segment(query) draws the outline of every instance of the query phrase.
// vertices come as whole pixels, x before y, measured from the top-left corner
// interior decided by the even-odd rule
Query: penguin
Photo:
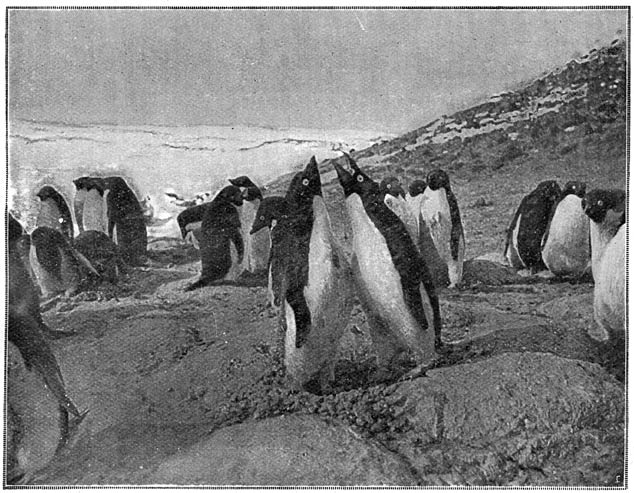
[[[268,264],[270,245],[269,229],[261,228],[256,234],[250,234],[259,206],[263,198],[260,188],[251,181],[246,175],[228,180],[232,185],[237,186],[243,189],[243,205],[240,210],[240,219],[242,227],[242,233],[245,246],[245,261],[244,269],[252,273],[266,271]]]
[[[597,327],[592,327],[588,332],[590,336],[599,341],[604,341],[620,335],[625,331],[625,291],[627,226],[625,215],[626,195],[623,190],[605,190],[599,189],[588,192],[582,201],[583,210],[590,220],[590,227],[592,258],[592,272],[595,283],[593,309]]]
[[[108,216],[107,193],[105,182],[103,178],[95,177],[81,177],[73,180],[76,190],[74,201],[74,206],[75,216],[78,227],[79,233],[91,230],[99,231],[104,233],[108,233]]]
[[[379,367],[387,367],[400,350],[411,350],[418,366],[430,365],[437,357],[436,349],[441,347],[441,318],[438,298],[432,278],[425,261],[416,248],[405,226],[382,200],[379,185],[360,169],[348,154],[344,154],[353,172],[349,172],[337,161],[332,162],[343,190],[353,235],[352,247],[353,253],[352,268],[359,299],[366,313],[377,353]]]
[[[547,227],[551,210],[561,194],[561,189],[555,180],[550,180],[542,182],[531,192],[522,199],[507,230],[506,241],[504,255],[510,266],[518,270],[523,269],[530,269],[534,273],[545,268],[542,260],[541,249],[541,242]]]
[[[72,432],[84,418],[87,412],[81,413],[67,394],[60,369],[46,336],[56,332],[49,329],[43,321],[41,316],[37,291],[21,261],[15,245],[20,237],[10,215],[9,220],[10,226],[8,248],[9,314],[8,319],[9,362],[7,382],[8,426],[6,436],[7,470],[9,482],[24,481],[30,474],[43,467],[68,440]],[[53,230],[62,238],[61,233]]]
[[[76,294],[82,282],[91,275],[98,278],[99,274],[85,257],[73,249],[61,232],[51,228],[42,226],[35,229],[31,234],[31,243],[29,257],[30,263],[44,298],[50,298],[62,292],[66,297]]]
[[[118,248],[106,234],[102,232],[93,230],[89,230],[82,233],[76,237],[73,243],[74,249],[86,258],[94,268],[99,275],[99,280],[106,281],[115,284],[119,275],[126,269],[120,255]]]
[[[280,278],[281,280],[280,267],[282,266],[281,255],[276,253],[282,243],[283,234],[276,229],[277,223],[288,215],[288,205],[285,198],[281,196],[271,196],[265,198],[261,201],[251,228],[250,234],[255,234],[263,228],[269,228],[270,247],[269,249],[270,253],[268,263],[268,299],[270,307],[279,307],[280,303]]]
[[[456,288],[462,280],[465,246],[464,231],[457,199],[451,188],[449,177],[446,172],[440,169],[429,171],[427,178],[427,186],[423,194],[426,199],[422,202],[421,217],[430,233],[439,256],[447,266],[449,279],[449,288]]]
[[[427,187],[426,180],[418,179],[413,181],[409,184],[408,191],[405,197],[405,200],[409,207],[416,221],[417,227],[419,229],[420,213],[422,206],[422,202],[425,200],[424,193]]]
[[[542,261],[549,271],[558,276],[569,276],[580,277],[587,271],[590,260],[590,248],[589,219],[585,214],[581,206],[582,200],[585,195],[586,184],[578,181],[570,181],[565,184],[558,202],[552,209],[547,228],[542,240],[541,249]]]
[[[68,205],[62,195],[52,186],[46,185],[41,188],[37,194],[41,202],[39,212],[36,221],[36,227],[41,226],[49,227],[58,230],[71,241],[74,234],[73,220]]]
[[[200,246],[202,267],[200,278],[184,290],[191,291],[203,287],[220,280],[235,280],[240,273],[233,267],[242,263],[244,255],[244,247],[241,234],[241,226],[237,207],[241,206],[243,202],[242,192],[237,186],[229,185],[221,190],[218,194],[206,207],[202,221]],[[235,245],[236,255],[232,252],[230,244]]]
[[[414,219],[417,233],[417,239],[416,243],[431,273],[436,288],[443,288],[448,286],[450,282],[449,277],[448,265],[441,257],[435,245],[429,228],[422,217],[423,204],[427,201],[428,197],[424,195],[427,185],[425,180],[418,179],[411,182],[408,188],[408,192],[405,197],[405,201]]]
[[[382,180],[379,185],[380,194],[383,201],[399,218],[403,222],[416,245],[418,242],[418,225],[415,217],[412,213],[405,200],[405,193],[399,181],[396,177],[390,176]]]
[[[106,198],[108,214],[108,234],[118,246],[124,261],[130,265],[141,265],[147,252],[147,230],[143,213],[140,203],[135,194],[122,177],[115,176],[105,178],[104,182],[108,192]]]
[[[287,377],[292,387],[318,393],[327,391],[333,382],[338,344],[350,316],[353,298],[350,267],[333,235],[330,220],[322,194],[321,179],[314,155],[303,171],[295,174],[284,197],[288,206],[287,214],[279,219],[274,231],[280,235],[278,248],[274,249],[272,263],[281,262],[280,321],[284,334],[284,361]]]

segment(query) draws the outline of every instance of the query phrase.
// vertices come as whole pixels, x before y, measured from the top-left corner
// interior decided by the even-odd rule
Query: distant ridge
[[[624,39],[616,39],[609,45],[590,52],[538,77],[517,90],[493,95],[485,101],[450,115],[445,115],[419,128],[394,139],[374,145],[355,154],[356,159],[371,161],[367,165],[394,164],[405,166],[421,163],[435,167],[451,168],[480,162],[474,152],[474,145],[485,143],[501,148],[493,166],[500,166],[536,147],[541,148],[555,143],[561,133],[580,132],[585,135],[601,131],[606,124],[625,123],[627,90],[626,69],[627,52]]]

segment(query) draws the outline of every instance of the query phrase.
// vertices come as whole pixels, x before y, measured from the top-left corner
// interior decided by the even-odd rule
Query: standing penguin
[[[79,232],[92,230],[99,231],[104,233],[108,233],[108,220],[107,193],[104,179],[97,177],[81,177],[73,180],[76,190],[74,201],[74,210]]]
[[[590,256],[589,219],[585,214],[581,205],[586,189],[585,182],[571,181],[565,185],[557,204],[553,207],[548,225],[542,241],[542,260],[549,271],[558,276],[572,276],[579,277],[587,271]]]
[[[425,180],[418,179],[411,182],[408,188],[408,192],[405,197],[405,200],[412,213],[415,218],[417,224],[417,228],[419,227],[420,217],[423,201],[426,200],[424,193],[427,187],[427,184]]]
[[[411,350],[418,365],[429,365],[436,357],[435,346],[440,347],[441,318],[438,299],[433,282],[425,261],[416,248],[405,226],[382,200],[379,185],[363,172],[350,157],[346,155],[352,169],[352,175],[337,162],[333,162],[346,198],[346,205],[353,232],[353,254],[352,267],[358,290],[358,295],[367,316],[381,367],[387,366],[401,349]]]
[[[68,206],[65,199],[54,187],[46,185],[40,189],[37,195],[41,202],[39,211],[36,222],[36,227],[40,226],[44,226],[58,230],[71,241],[74,234],[72,217]]]
[[[205,208],[201,229],[200,247],[202,268],[200,278],[184,290],[191,291],[208,285],[215,281],[228,279],[231,275],[231,281],[236,279],[235,271],[232,267],[243,262],[244,248],[241,233],[241,226],[238,212],[236,208],[242,205],[243,201],[241,190],[237,187],[231,185],[222,189],[214,199]],[[234,256],[230,246],[231,242],[235,247],[236,252]]]
[[[561,189],[555,180],[539,182],[537,188],[523,198],[507,230],[507,234],[504,255],[510,266],[516,269],[530,269],[533,273],[544,269],[541,253],[541,242],[547,227],[551,210],[561,194]]]
[[[243,189],[243,195],[244,203],[240,210],[240,219],[242,227],[242,233],[245,244],[245,270],[254,273],[267,270],[270,245],[270,241],[269,230],[261,228],[256,234],[250,234],[259,206],[263,198],[260,188],[256,185],[246,176],[241,176],[228,181],[233,185]]]
[[[451,188],[448,174],[442,170],[438,169],[430,172],[427,177],[427,187],[424,192],[425,199],[422,206],[421,216],[429,230],[439,256],[446,264],[448,269],[449,283],[449,288],[456,288],[462,279],[465,244],[463,227],[457,200]]]
[[[6,434],[7,442],[7,471],[9,482],[23,480],[46,464],[60,447],[68,440],[71,430],[79,424],[85,415],[81,414],[67,395],[59,366],[45,336],[54,333],[44,323],[41,318],[38,295],[21,261],[15,244],[20,237],[19,230],[13,227],[10,215],[8,254],[9,307],[8,322],[9,360],[7,383],[8,425]],[[19,356],[12,350],[12,346],[16,348]]]
[[[285,335],[284,359],[286,374],[293,386],[309,389],[316,383],[323,392],[333,380],[338,343],[348,322],[352,306],[351,274],[349,266],[340,247],[335,241],[331,228],[330,219],[322,196],[321,181],[317,163],[313,155],[305,169],[294,176],[285,197],[288,206],[287,215],[281,217],[273,230],[280,235],[280,245],[272,251],[272,263],[282,262],[280,290],[281,312],[280,319]]]
[[[595,281],[594,292],[594,317],[597,324],[598,330],[593,327],[589,331],[589,335],[595,339],[603,341],[622,334],[625,329],[625,286],[626,264],[626,247],[627,225],[625,219],[625,211],[626,195],[623,190],[591,190],[582,201],[584,211],[591,221],[590,228],[592,256],[592,273]]]
[[[288,216],[288,205],[285,198],[281,196],[271,196],[265,198],[261,201],[254,221],[250,233],[255,234],[263,228],[269,228],[270,246],[269,250],[270,252],[268,263],[268,300],[271,307],[279,306],[280,302],[280,281],[282,276],[281,269],[283,266],[282,255],[276,253],[282,243],[284,233],[276,228],[279,221]]]
[[[38,227],[31,234],[31,241],[29,261],[42,292],[43,297],[48,298],[64,292],[64,296],[72,296],[77,292],[82,281],[89,276],[93,275],[98,278],[99,274],[85,257],[74,250],[70,244],[60,232],[54,229],[46,227]]]
[[[105,177],[104,182],[108,192],[106,198],[108,214],[108,234],[119,247],[124,261],[131,265],[140,265],[147,252],[147,230],[142,208],[135,194],[122,177]]]

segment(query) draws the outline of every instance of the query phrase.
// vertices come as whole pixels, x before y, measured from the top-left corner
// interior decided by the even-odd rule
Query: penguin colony
[[[181,234],[200,250],[201,276],[184,290],[191,291],[218,283],[234,282],[244,273],[262,273],[268,277],[268,303],[278,313],[281,349],[289,385],[318,393],[328,391],[333,383],[338,343],[348,322],[355,296],[364,310],[376,349],[378,369],[391,369],[402,357],[411,358],[423,369],[432,365],[444,350],[438,288],[460,288],[465,250],[464,229],[457,199],[451,187],[449,176],[443,170],[431,170],[424,180],[413,180],[406,193],[397,176],[388,176],[378,184],[349,155],[332,161],[343,194],[351,227],[352,255],[349,261],[334,236],[323,194],[319,167],[314,157],[293,177],[285,195],[264,197],[262,190],[246,176],[235,177],[213,198],[209,194],[194,201],[178,200],[188,207],[176,217]],[[7,215],[9,238],[9,343],[15,348],[25,372],[10,371],[8,463],[13,481],[19,481],[45,465],[84,418],[65,391],[62,375],[47,340],[64,334],[50,329],[42,322],[35,279],[43,298],[74,295],[85,282],[115,282],[126,267],[144,263],[148,242],[144,213],[138,198],[122,177],[84,177],[76,178],[73,210],[79,233],[77,238],[67,201],[52,185],[43,186],[37,195],[41,203],[35,230],[29,235],[13,216]],[[562,188],[553,180],[542,182],[522,199],[507,230],[504,256],[510,267],[535,273],[546,268],[555,276],[578,279],[591,273],[594,280],[594,314],[596,326],[589,329],[589,335],[602,342],[622,335],[625,329],[625,192],[617,190],[586,190],[586,185],[572,180]],[[40,399],[37,405],[55,409],[47,436],[26,434],[22,408],[30,404],[24,396]],[[52,397],[41,390],[45,384]]]

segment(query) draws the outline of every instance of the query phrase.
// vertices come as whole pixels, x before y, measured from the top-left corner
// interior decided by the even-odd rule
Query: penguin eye
[[[263,221],[265,220],[265,216],[261,215],[263,216],[260,216],[260,220]]]
[[[391,189],[391,186],[393,185],[389,184],[387,186],[388,189]]]
[[[600,208],[601,207],[603,206],[603,202],[602,200],[598,200],[597,204]]]
[[[60,224],[64,222],[64,219],[63,218],[59,218],[58,221]]]
[[[359,182],[363,182],[364,181],[364,177],[362,175],[358,175],[357,177],[357,181]]]
[[[304,178],[302,182],[302,183],[304,186],[308,186],[309,184],[309,179],[305,178]]]

